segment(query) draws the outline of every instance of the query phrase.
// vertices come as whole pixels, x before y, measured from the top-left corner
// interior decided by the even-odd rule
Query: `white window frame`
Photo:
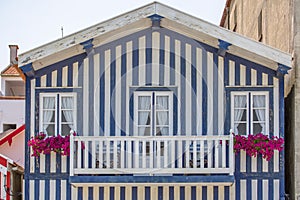
[[[156,97],[159,96],[168,96],[169,98],[169,117],[168,115],[169,121],[169,135],[173,135],[173,92],[169,91],[135,91],[134,94],[134,135],[137,136],[138,136],[138,97],[141,96],[150,96],[151,98],[150,115],[151,115],[150,129],[151,133],[150,136],[153,136],[153,132],[155,132],[157,127],[156,120],[156,109],[152,102],[154,97],[154,105],[156,105]],[[153,128],[153,121],[155,122]]]
[[[238,91],[235,91],[231,92],[231,127],[234,131],[234,96],[246,95],[246,108],[247,112],[246,119],[246,135],[252,135],[253,133],[253,111],[253,96],[258,95],[264,95],[265,97],[265,105],[266,103],[265,112],[265,126],[266,124],[265,131],[267,131],[263,134],[268,135],[269,135],[269,119],[270,121],[269,114],[269,92],[265,91],[242,91],[244,92]],[[249,130],[249,126],[250,124],[250,128]]]
[[[58,134],[56,130],[59,128],[59,132],[61,135],[62,123],[62,118],[61,113],[62,109],[61,104],[62,106],[62,97],[73,97],[74,103],[74,117],[73,115],[74,122],[73,120],[74,127],[74,131],[77,130],[77,94],[75,93],[41,93],[40,95],[40,99],[39,118],[39,126],[40,132],[45,132],[42,127],[43,127],[43,98],[46,97],[54,97],[55,99],[55,121],[54,119],[55,127],[55,133],[52,135],[57,136]],[[57,117],[59,117],[60,122],[57,122]],[[59,104],[59,108],[58,106]]]

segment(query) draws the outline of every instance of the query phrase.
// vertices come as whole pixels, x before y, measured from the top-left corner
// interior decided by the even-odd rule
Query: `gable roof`
[[[6,132],[1,134],[0,137],[0,146],[5,143],[8,142],[10,144],[12,143],[12,139],[19,134],[25,131],[25,124],[16,129],[15,130]]]
[[[93,38],[93,45],[96,47],[109,42],[113,40],[138,31],[151,27],[152,23],[149,17],[154,15],[158,15],[162,17],[160,26],[174,31],[210,45],[219,49],[217,41],[222,40],[232,45],[229,48],[228,52],[268,67],[274,70],[278,70],[278,64],[291,67],[291,55],[238,34],[195,17],[160,3],[155,2],[105,21],[75,33],[41,46],[19,55],[19,66],[21,67],[29,64],[34,71],[64,59],[68,57],[80,54],[85,52],[83,48],[80,44]]]

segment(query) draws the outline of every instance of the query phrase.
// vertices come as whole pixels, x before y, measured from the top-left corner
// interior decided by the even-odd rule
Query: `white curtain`
[[[54,97],[44,97],[43,100],[43,109],[47,109],[48,110],[43,110],[43,130],[46,131],[46,129],[47,129],[52,118],[54,113],[55,99]]]
[[[146,125],[150,112],[151,111],[147,111],[150,110],[151,102],[151,97],[149,96],[139,96],[138,103],[138,110],[147,110],[145,111],[141,111],[138,113],[139,117],[138,121],[138,125]],[[139,129],[139,134],[140,134],[144,135],[145,129],[145,127],[144,126],[140,126]]]
[[[234,97],[234,108],[240,108],[238,109],[234,109],[234,122],[239,121],[241,121],[242,115],[243,117],[243,111],[244,113],[245,109],[239,109],[241,108],[245,108],[246,104],[246,99],[247,101],[246,95],[237,95],[235,96]],[[234,132],[237,133],[238,133],[238,129],[237,128],[239,124],[238,123],[234,123]]]
[[[62,97],[62,107],[63,113],[67,122],[68,122],[68,126],[69,126],[71,130],[74,130],[74,118],[73,114],[74,108],[74,101],[73,97]]]
[[[266,108],[265,101],[265,96],[263,95],[255,95],[253,98],[254,108],[263,108],[261,109],[255,109],[255,112],[259,121],[261,121],[261,123],[260,124],[262,128],[262,132],[266,133],[264,132],[266,131],[265,128],[265,106]]]
[[[158,124],[156,124],[160,127],[160,131],[162,135],[168,135],[168,128],[164,128],[158,125],[169,125],[168,120],[168,111],[164,111],[167,110],[168,110],[168,97],[166,96],[158,96],[156,100],[157,105],[156,109],[157,111],[157,115],[156,115],[158,120]],[[160,110],[165,110],[163,111],[158,111]]]

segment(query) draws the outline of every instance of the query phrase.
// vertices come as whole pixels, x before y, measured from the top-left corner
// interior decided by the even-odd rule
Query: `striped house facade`
[[[125,137],[136,136],[135,115],[135,92],[170,92],[172,100],[172,120],[168,130],[170,136],[217,136],[228,135],[232,126],[232,114],[231,110],[232,92],[266,92],[269,109],[268,136],[284,137],[284,80],[282,75],[278,75],[278,69],[273,69],[269,66],[246,58],[229,51],[224,55],[220,55],[220,49],[227,50],[222,45],[223,40],[219,40],[218,46],[198,40],[164,25],[163,19],[155,15],[146,19],[150,22],[148,27],[112,39],[97,46],[97,38],[91,38],[80,44],[84,51],[76,55],[68,56],[56,62],[35,69],[34,62],[21,66],[27,76],[26,87],[26,142],[42,130],[40,121],[41,99],[44,94],[75,94],[76,120],[74,128],[79,138],[84,136],[99,137]],[[70,157],[53,153],[36,157],[31,156],[32,150],[26,146],[25,190],[24,199],[171,199],[284,199],[284,152],[276,152],[269,162],[259,156],[255,158],[247,156],[244,152],[235,155],[234,174],[228,178],[222,174],[213,174],[209,173],[197,175],[176,174],[149,176],[150,175],[136,176],[131,174],[116,176],[114,174],[97,176],[85,175],[72,180],[70,171],[71,167]],[[152,28],[158,20],[161,28]],[[230,40],[224,43],[231,46]],[[153,5],[165,7],[159,3]],[[59,132],[59,127],[54,128]],[[60,116],[54,116],[59,120]],[[229,165],[227,160],[225,166]]]

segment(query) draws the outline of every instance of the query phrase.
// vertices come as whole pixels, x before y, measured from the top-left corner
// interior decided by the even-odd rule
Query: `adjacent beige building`
[[[227,0],[224,10],[220,25],[221,26],[248,37],[289,53],[293,55],[293,66],[285,80],[285,105],[286,109],[285,118],[286,122],[285,133],[286,138],[285,149],[285,162],[286,192],[290,199],[300,199],[300,144],[300,133],[296,130],[300,130],[300,72],[299,68],[300,58],[300,0]]]

